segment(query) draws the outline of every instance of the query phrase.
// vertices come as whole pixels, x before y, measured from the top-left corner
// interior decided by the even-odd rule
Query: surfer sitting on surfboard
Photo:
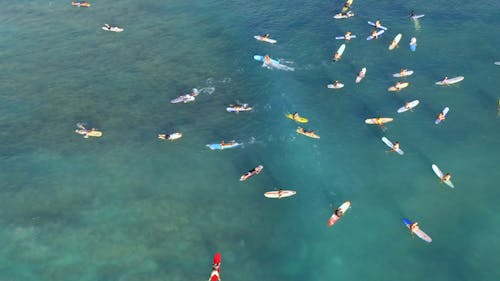
[[[411,9],[409,17],[414,17],[416,15],[413,9],[412,11]]]
[[[339,81],[337,80],[335,80],[333,84],[334,88],[337,88],[339,85]]]
[[[447,82],[448,77],[446,75],[445,77],[441,82],[446,85],[448,85],[448,80]]]
[[[219,271],[215,269],[213,269],[210,276],[209,281],[219,281],[221,280],[220,277]]]
[[[381,26],[380,20],[378,18],[375,22],[375,26],[374,24],[375,28],[379,29]]]
[[[401,77],[406,76],[407,72],[407,69],[401,69],[400,71],[400,75]]]
[[[263,38],[261,39],[265,39],[269,38],[270,35],[269,34],[265,34],[261,36]]]
[[[371,32],[371,36],[376,39],[378,38],[378,33],[377,35],[378,30],[376,29]]]
[[[418,226],[418,222],[413,222],[413,223],[409,225],[409,229],[412,235],[415,233],[413,232],[419,228]]]
[[[446,182],[451,180],[451,173],[448,173],[444,175],[441,179],[443,182]]]
[[[400,81],[398,81],[395,85],[394,87],[398,90],[402,89],[401,88],[402,82]]]
[[[334,212],[337,217],[341,218],[344,214],[344,212],[340,209],[336,208]]]
[[[395,151],[399,150],[400,146],[400,144],[398,141],[394,142],[392,149],[391,150],[391,151]]]
[[[228,143],[226,143],[223,141],[222,140],[220,144],[222,148],[223,147],[231,146],[235,144],[235,141],[232,141]]]
[[[437,116],[438,120],[443,121],[446,119],[445,114],[444,115],[442,111],[440,114],[439,112],[438,118]]]
[[[351,40],[351,36],[352,32],[346,32],[344,36],[345,40],[351,41],[349,40]]]
[[[340,54],[336,52],[334,55],[333,60],[336,61],[340,59],[341,57],[341,55]]]

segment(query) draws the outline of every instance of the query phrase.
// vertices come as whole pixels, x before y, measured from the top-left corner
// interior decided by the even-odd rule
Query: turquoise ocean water
[[[499,204],[500,118],[497,114],[500,68],[492,63],[500,60],[499,1],[355,1],[353,7],[356,16],[345,21],[331,18],[341,8],[342,1],[190,1],[122,1],[94,0],[90,9],[72,7],[68,1],[2,1],[0,13],[0,242],[0,281],[89,280],[151,281],[208,280],[213,254],[218,250],[223,255],[222,280],[500,280]],[[322,139],[313,140],[294,133],[297,125],[283,115],[296,110],[311,121],[303,126],[316,131]],[[264,69],[252,56],[268,54],[289,62],[295,72]],[[415,71],[408,88],[395,94],[385,90],[397,81],[391,74],[404,67]],[[404,216],[416,221],[434,239],[430,245],[411,235],[400,221]],[[341,221],[330,229],[325,225],[335,207],[350,199],[352,207]],[[330,59],[342,42],[333,39],[349,30],[356,35],[337,64]],[[85,139],[73,132],[78,121],[103,131],[101,139]],[[390,29],[378,40],[365,41],[371,29],[365,21],[379,19]],[[440,184],[430,167],[434,163],[453,174],[455,190]],[[168,101],[195,88],[205,89],[194,103],[172,105]],[[296,190],[297,196],[281,200],[264,199],[263,193],[279,187]],[[243,147],[225,151],[210,151],[205,144],[234,139],[244,143]],[[224,107],[236,101],[249,103],[256,108],[250,113],[229,114]],[[405,156],[386,153],[387,147],[379,140],[383,136],[400,141]],[[364,124],[364,119],[379,116],[396,118],[385,130]],[[446,88],[433,85],[444,76],[466,76],[463,82]],[[264,172],[243,183],[237,181],[242,173],[260,164],[264,165]],[[175,143],[158,141],[157,133],[179,131],[185,136]],[[396,114],[397,107],[414,98],[422,102],[412,113]],[[252,35],[268,33],[279,42],[273,46],[254,40]],[[445,105],[451,108],[446,122],[434,126],[435,117]],[[397,33],[404,34],[399,48],[390,52],[386,48]],[[426,15],[418,25],[406,17],[410,9]],[[100,30],[105,22],[125,28],[120,34]],[[340,92],[327,89],[326,85],[337,79],[346,85]],[[353,82],[359,69],[367,67],[367,76],[359,85]],[[408,41],[414,35],[418,40],[417,52],[409,52]]]

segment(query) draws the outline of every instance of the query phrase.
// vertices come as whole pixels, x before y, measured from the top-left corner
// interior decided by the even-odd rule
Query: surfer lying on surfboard
[[[441,111],[437,117],[438,120],[443,121],[446,119],[445,114],[442,112]]]
[[[414,230],[415,232],[418,228],[419,230],[418,222],[413,222],[413,223],[408,226],[410,227],[408,227],[410,232],[413,237],[414,234]]]
[[[400,149],[400,143],[397,141],[396,140],[393,144],[393,147],[387,152],[395,152]]]

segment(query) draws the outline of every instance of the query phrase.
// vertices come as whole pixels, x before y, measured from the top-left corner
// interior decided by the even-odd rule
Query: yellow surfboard
[[[286,114],[285,116],[288,118],[300,123],[307,123],[309,120],[307,118],[301,117],[300,116],[296,118],[294,118],[293,114]]]

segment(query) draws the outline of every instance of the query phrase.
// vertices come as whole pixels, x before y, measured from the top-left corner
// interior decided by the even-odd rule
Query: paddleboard
[[[159,134],[158,137],[159,139],[168,140],[172,140],[170,141],[176,140],[182,137],[182,133],[176,132],[175,133],[169,134]]]
[[[414,20],[424,17],[426,15],[421,14],[423,15],[416,15],[409,17]]]
[[[365,122],[367,124],[371,124],[380,125],[377,123],[377,119],[379,118],[368,118],[370,119],[366,119]],[[393,118],[380,118],[380,122],[383,124],[390,122],[394,121],[393,120]]]
[[[344,15],[341,13],[335,14],[333,17],[333,18],[338,19],[344,19],[349,18],[354,16],[355,14],[350,11],[348,12]]]
[[[260,173],[263,169],[263,167],[264,166],[260,165],[258,166],[244,174],[240,177],[240,181],[244,181],[255,175]]]
[[[78,129],[74,131],[79,134],[84,136],[84,138],[93,137],[100,137],[102,136],[102,132],[97,130],[90,130],[82,129]]]
[[[258,35],[256,35],[253,37],[259,41],[266,42],[273,44],[277,43],[277,40],[263,37]]]
[[[441,171],[437,165],[433,164],[432,165],[432,169],[438,178],[447,185],[452,188],[454,188],[454,185],[451,180],[445,181],[442,180],[442,179],[444,175],[442,171]]]
[[[397,73],[393,74],[393,77],[406,77],[411,75],[415,72],[412,70],[406,70],[406,71],[402,76],[401,73]]]
[[[307,123],[309,120],[307,118],[301,117],[299,116],[298,118],[294,118],[293,114],[285,114],[286,117],[300,123]]]
[[[254,108],[248,106],[248,104],[246,107],[242,106],[231,106],[231,105],[225,109],[227,110],[225,111],[230,112],[243,112],[250,111]]]
[[[383,26],[379,26],[378,28],[386,31],[387,29],[387,28]],[[375,26],[375,23],[370,21],[368,21],[368,24],[374,26]]]
[[[296,130],[297,133],[304,135],[311,138],[318,139],[321,137],[313,132],[307,131],[301,127],[298,127]]]
[[[450,78],[449,78],[443,81],[439,81],[434,84],[438,85],[448,85],[460,82],[460,81],[464,80],[464,76],[456,76],[458,77]]]
[[[266,198],[279,199],[292,196],[296,194],[296,191],[288,190],[279,190],[275,191],[269,191],[264,193],[264,195]]]
[[[337,208],[345,215],[346,211],[350,208],[351,204],[350,201],[347,201]],[[337,216],[334,212],[328,221],[327,225],[330,227],[336,223],[341,217]]]
[[[117,27],[112,27],[108,28],[105,26],[103,26],[102,29],[106,31],[117,32],[121,32],[125,29]]]
[[[414,52],[416,51],[417,41],[415,37],[412,37],[410,43],[409,42],[410,49],[413,53]]]
[[[398,113],[402,113],[412,109],[418,105],[419,105],[419,100],[413,100],[406,105],[406,104],[401,107],[397,110]]]
[[[396,35],[396,36],[391,43],[388,48],[390,50],[392,50],[396,48],[402,37],[402,34],[400,33]]]
[[[355,81],[356,83],[360,83],[365,76],[366,74],[366,69],[364,66],[361,71],[358,74]]]
[[[338,36],[336,37],[335,38],[335,39],[340,40],[344,40],[345,38],[345,36]],[[350,39],[349,40],[357,37],[355,36],[357,35],[350,35]]]
[[[332,84],[328,84],[327,87],[331,89],[339,89],[344,87],[344,84],[340,83],[337,83],[337,85]]]
[[[386,31],[382,29],[383,30],[380,30],[376,33],[377,37],[378,37],[384,33]],[[375,38],[375,37],[371,35],[367,37],[366,40],[371,40]]]
[[[417,226],[412,232],[420,238],[425,241],[429,243],[433,241],[432,240],[430,236],[429,236]],[[406,218],[401,219],[408,229],[410,229],[410,226],[413,222]]]
[[[337,55],[338,53],[339,57],[338,59],[334,59],[334,61],[338,61],[341,57],[342,56],[344,51],[345,51],[346,45],[344,44],[342,44],[338,49],[336,53]]]
[[[440,112],[443,113],[445,117],[446,117],[446,116],[448,113],[449,112],[449,108],[447,107],[446,107]],[[442,120],[441,120],[437,117],[436,116],[435,124],[438,124],[442,122]]]
[[[402,84],[401,82],[398,88],[394,86],[389,87],[388,90],[389,91],[399,91],[409,86],[409,83],[407,82],[403,82]]]
[[[212,150],[221,150],[233,148],[240,146],[242,144],[232,141],[234,142],[227,143],[224,145],[220,144],[222,143],[207,144],[206,146],[210,148]]]
[[[385,137],[382,137],[382,141],[389,147],[392,149],[393,149],[394,145],[392,142]],[[402,155],[405,153],[400,149],[396,149],[398,150],[394,150],[399,154]]]

